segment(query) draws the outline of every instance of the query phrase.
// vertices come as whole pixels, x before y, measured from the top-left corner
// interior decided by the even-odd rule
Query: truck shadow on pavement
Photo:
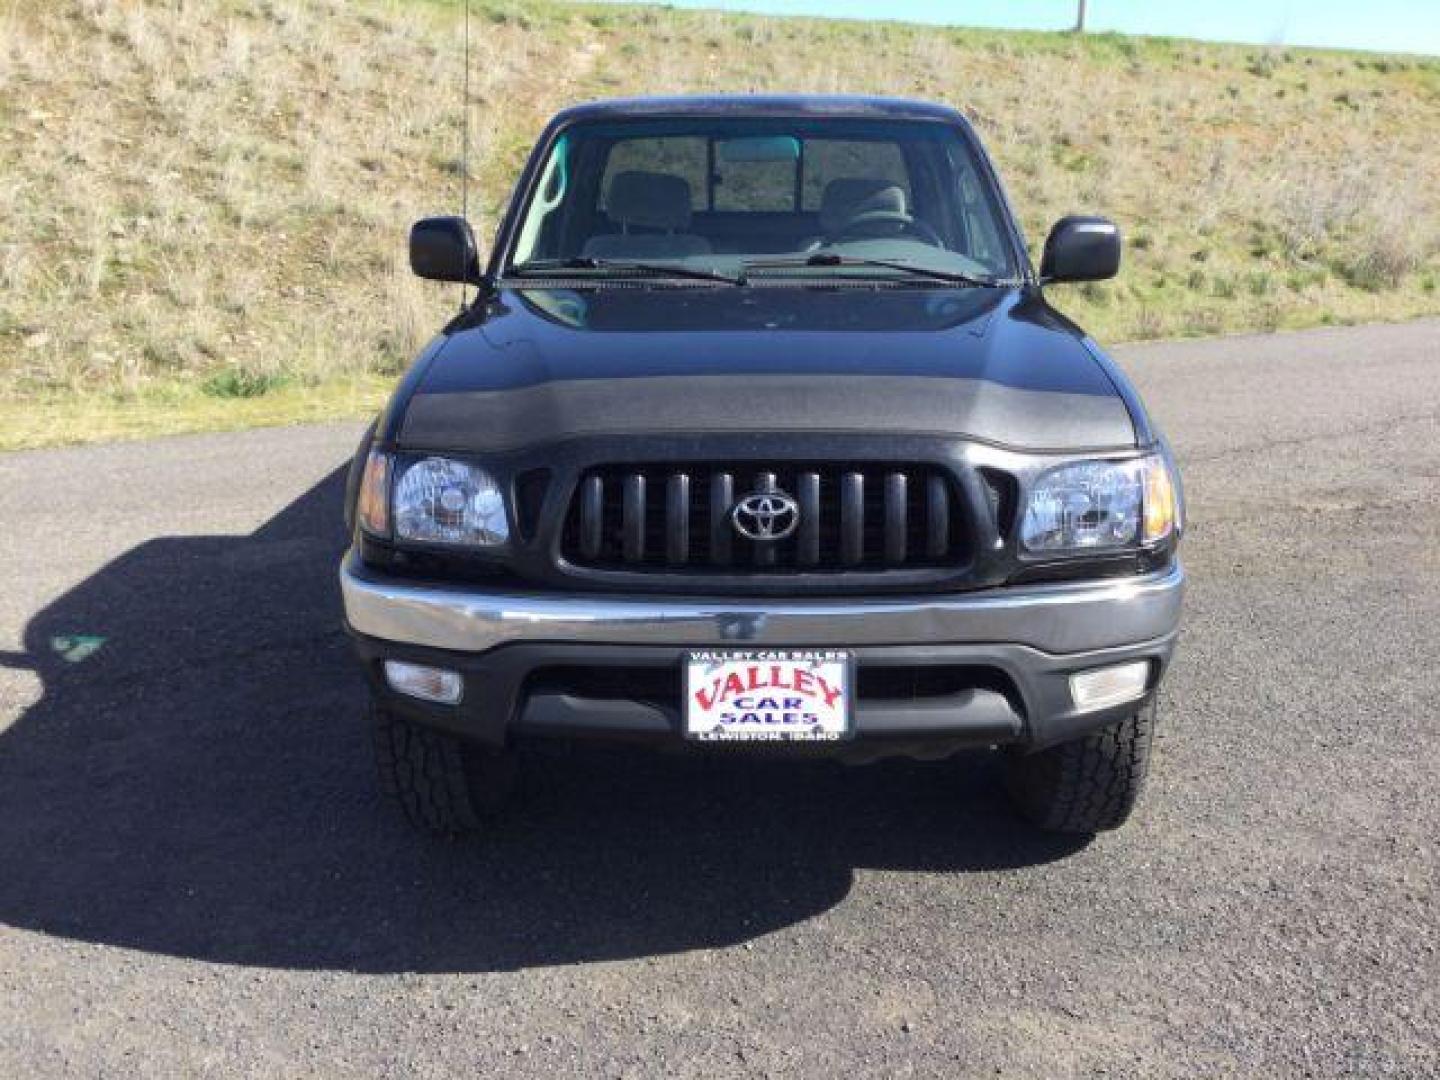
[[[696,759],[588,748],[544,758],[514,815],[482,840],[446,844],[413,833],[377,792],[361,712],[364,688],[341,628],[335,565],[342,546],[343,471],[337,470],[250,536],[165,538],[147,542],[112,562],[31,620],[22,655],[0,654],[0,664],[37,670],[44,693],[0,738],[0,922],[57,936],[195,959],[286,968],[366,971],[484,971],[633,957],[738,943],[820,914],[846,898],[857,870],[975,871],[1042,863],[1076,851],[1079,841],[1034,833],[1010,817],[984,759],[928,765],[898,762],[853,770],[827,764]]]

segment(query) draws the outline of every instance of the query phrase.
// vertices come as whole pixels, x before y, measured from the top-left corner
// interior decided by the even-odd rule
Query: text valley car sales
[[[715,741],[833,741],[847,736],[849,727],[849,653],[828,650],[754,651],[694,652],[688,657],[686,727],[691,738]]]

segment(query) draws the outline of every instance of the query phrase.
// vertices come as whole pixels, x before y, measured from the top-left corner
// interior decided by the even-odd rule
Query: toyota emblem
[[[731,522],[738,535],[753,541],[781,540],[791,535],[799,527],[800,509],[795,499],[782,491],[774,488],[746,495],[734,505],[730,513]]]

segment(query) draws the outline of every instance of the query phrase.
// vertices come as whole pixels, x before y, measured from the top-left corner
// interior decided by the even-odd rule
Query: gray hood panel
[[[820,378],[790,375],[695,375],[554,382],[510,390],[420,394],[412,399],[402,429],[402,444],[413,449],[501,452],[568,437],[594,435],[777,432],[884,432],[957,436],[1028,450],[1099,448],[1134,445],[1130,417],[1120,397],[1009,387],[978,379],[859,375]]]

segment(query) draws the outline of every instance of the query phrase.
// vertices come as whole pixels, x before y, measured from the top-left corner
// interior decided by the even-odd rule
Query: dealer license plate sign
[[[848,738],[852,730],[852,658],[848,652],[832,650],[698,650],[685,656],[684,732],[688,738],[718,742],[826,742]]]

